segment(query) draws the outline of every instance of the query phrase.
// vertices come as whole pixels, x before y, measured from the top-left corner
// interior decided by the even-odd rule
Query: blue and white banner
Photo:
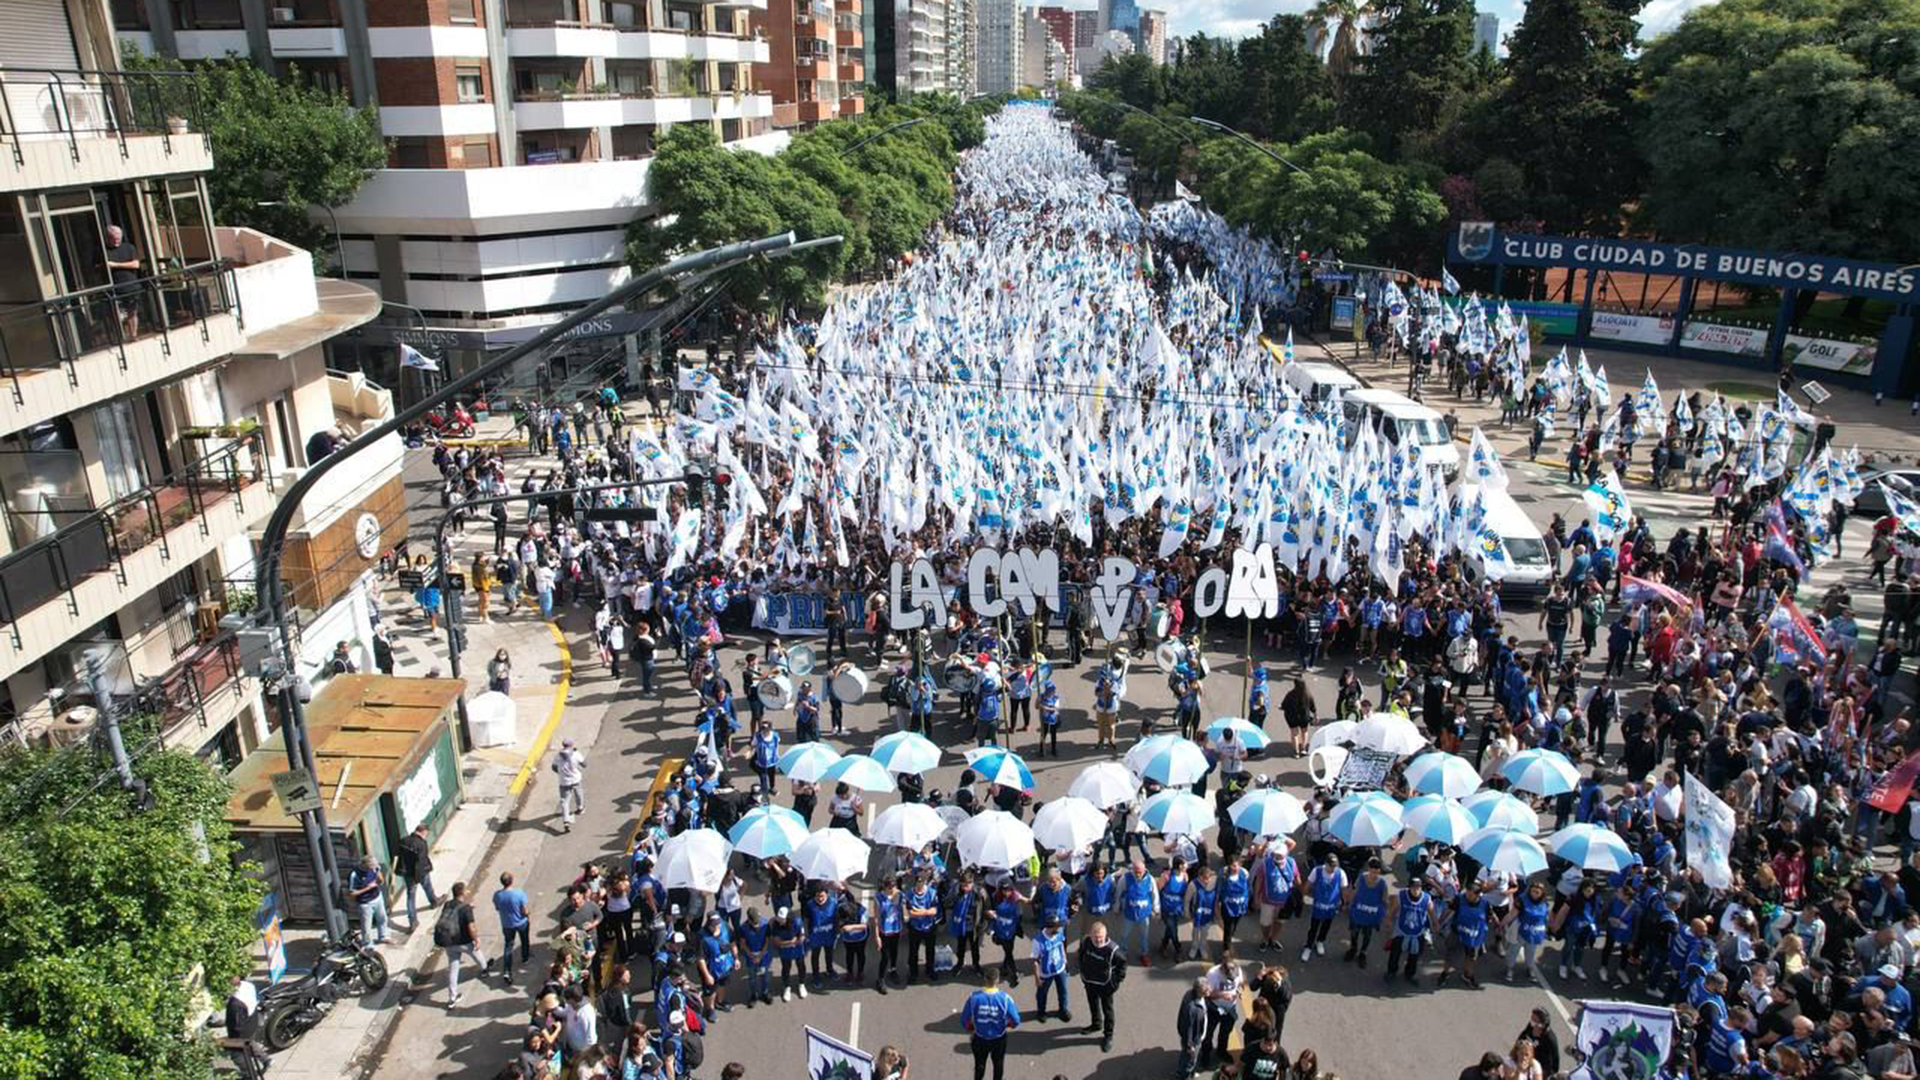
[[[807,1040],[807,1055],[806,1080],[872,1080],[874,1059],[872,1055],[837,1040],[809,1026],[805,1028]]]
[[[1674,1021],[1672,1009],[1622,1002],[1583,1002],[1574,1046],[1583,1058],[1583,1064],[1571,1074],[1571,1080],[1651,1080],[1665,1064],[1671,1049]]]

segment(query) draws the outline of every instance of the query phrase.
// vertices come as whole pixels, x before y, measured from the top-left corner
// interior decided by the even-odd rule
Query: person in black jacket
[[[1557,1036],[1552,1027],[1544,1008],[1534,1008],[1528,1023],[1517,1037],[1534,1043],[1534,1055],[1545,1076],[1553,1076],[1559,1073],[1561,1054]]]
[[[1207,982],[1204,977],[1196,978],[1180,1002],[1176,1016],[1176,1029],[1180,1042],[1180,1055],[1176,1072],[1177,1080],[1190,1080],[1195,1074],[1200,1053],[1205,1044],[1208,1029]]]
[[[435,893],[431,878],[433,866],[425,824],[420,824],[401,840],[395,854],[395,870],[404,885],[406,908],[409,921],[408,934],[417,932],[418,926],[415,888],[423,888],[426,896],[426,906],[430,910],[438,905],[439,901]]]
[[[1126,975],[1126,963],[1117,943],[1110,938],[1104,922],[1094,921],[1078,949],[1077,965],[1088,1003],[1089,1023],[1083,1030],[1086,1034],[1100,1033],[1102,1053],[1111,1051],[1115,1024],[1114,995]]]

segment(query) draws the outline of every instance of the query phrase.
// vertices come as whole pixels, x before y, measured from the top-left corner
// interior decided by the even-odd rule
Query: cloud
[[[1674,28],[1686,14],[1696,9],[1710,5],[1718,0],[1651,0],[1642,10],[1639,17],[1641,24],[1640,40],[1648,41]]]

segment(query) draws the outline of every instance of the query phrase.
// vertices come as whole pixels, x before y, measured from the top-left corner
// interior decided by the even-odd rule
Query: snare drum
[[[1148,623],[1150,631],[1156,639],[1164,640],[1168,637],[1171,627],[1171,615],[1165,605],[1156,604],[1150,614]]]
[[[762,680],[757,687],[760,699],[764,706],[771,710],[785,710],[792,707],[796,697],[793,681],[785,675],[776,675]]]
[[[831,684],[834,696],[841,702],[850,704],[859,702],[869,687],[869,677],[859,667],[849,667],[832,676]]]

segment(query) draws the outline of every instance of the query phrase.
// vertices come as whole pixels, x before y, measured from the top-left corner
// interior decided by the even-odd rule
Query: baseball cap
[[[1062,924],[1062,920],[1058,914],[1049,914],[1045,920],[1045,925],[1050,928],[1059,928]]]
[[[682,933],[677,931],[673,933],[671,940],[673,944],[684,944],[686,940],[685,935]]]
[[[788,906],[782,906],[776,909],[776,918],[787,918],[791,912]]]
[[[1877,973],[1881,976],[1890,979],[1898,979],[1900,975],[1900,969],[1898,965],[1889,963],[1878,968]]]

